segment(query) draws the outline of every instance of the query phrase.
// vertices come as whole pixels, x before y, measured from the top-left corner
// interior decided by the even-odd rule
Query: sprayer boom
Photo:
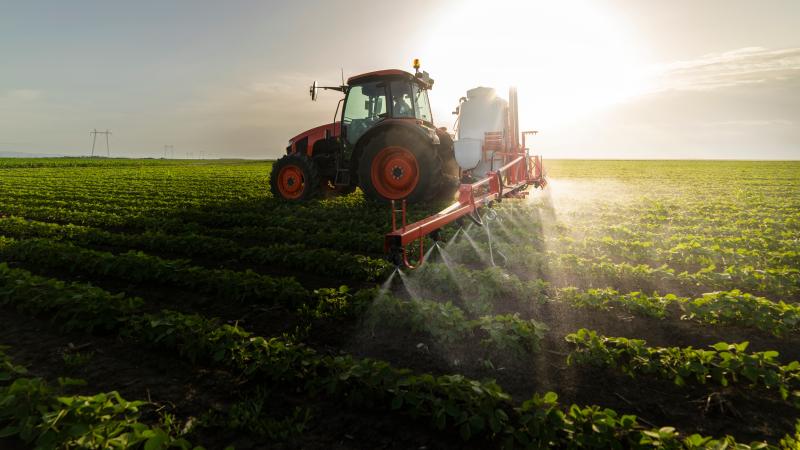
[[[439,240],[439,232],[442,227],[467,217],[477,224],[482,225],[479,208],[483,206],[491,206],[493,202],[500,201],[505,197],[523,197],[528,194],[527,189],[530,185],[543,188],[547,183],[543,175],[541,158],[537,156],[532,157],[522,154],[513,159],[498,170],[488,173],[486,178],[471,184],[461,184],[458,193],[458,201],[436,214],[411,224],[406,224],[406,200],[401,200],[399,210],[396,203],[392,201],[392,231],[385,236],[384,249],[394,263],[412,269],[423,263],[424,253],[424,237],[431,236],[434,241]],[[419,250],[418,259],[415,265],[409,261],[406,246],[418,240]],[[397,214],[402,215],[398,226]]]

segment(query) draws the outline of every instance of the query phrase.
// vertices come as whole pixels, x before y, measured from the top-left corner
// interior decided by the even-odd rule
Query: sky
[[[210,157],[275,158],[283,152],[288,139],[306,129],[332,121],[340,93],[325,91],[312,103],[307,88],[316,79],[322,84],[340,84],[340,77],[386,68],[411,69],[415,57],[436,81],[430,94],[436,125],[453,128],[452,109],[469,88],[491,85],[503,96],[511,85],[518,87],[521,129],[540,131],[529,146],[545,158],[700,159],[800,159],[800,0],[683,0],[661,1],[624,0],[360,1],[136,1],[0,1],[0,154],[13,152],[88,155],[93,145],[89,130],[109,130],[112,156],[161,157],[166,145],[173,145],[175,157]]]

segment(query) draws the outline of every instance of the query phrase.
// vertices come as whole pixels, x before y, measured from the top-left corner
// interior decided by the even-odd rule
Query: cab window
[[[385,83],[379,82],[372,82],[350,87],[343,113],[343,126],[346,130],[347,140],[350,144],[355,144],[360,137],[377,121],[386,116],[386,108],[387,108]]]
[[[412,86],[412,92],[414,100],[416,114],[416,118],[428,122],[433,123],[427,92],[425,89],[421,89],[415,82]]]
[[[407,81],[398,81],[400,80],[391,82],[392,108],[392,117],[397,118],[415,118],[413,105],[411,83]]]

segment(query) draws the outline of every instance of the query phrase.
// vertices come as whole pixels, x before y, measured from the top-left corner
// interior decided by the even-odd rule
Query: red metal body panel
[[[348,78],[347,83],[349,85],[356,81],[361,79],[373,77],[390,76],[396,75],[405,76],[409,78],[415,78],[411,73],[401,70],[395,69],[388,69],[384,70],[374,71],[352,76]]]
[[[391,76],[402,76],[407,78],[407,79],[415,81],[425,88],[429,89],[431,85],[410,73],[402,70],[394,69],[388,69],[386,70],[382,70],[364,73],[350,77],[347,81],[347,85],[351,85],[355,82],[370,78],[375,78]]]
[[[313,146],[316,141],[326,138],[326,134],[331,137],[336,137],[340,135],[341,129],[341,122],[334,122],[336,123],[322,125],[308,130],[290,139],[292,152],[296,151],[295,143],[308,136],[308,142],[306,152],[310,157],[312,153]]]

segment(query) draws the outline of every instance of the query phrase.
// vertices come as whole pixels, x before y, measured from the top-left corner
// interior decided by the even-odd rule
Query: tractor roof
[[[382,70],[364,73],[350,77],[347,81],[348,85],[365,81],[372,79],[376,79],[390,77],[394,77],[398,76],[406,78],[410,80],[416,81],[421,84],[424,88],[430,88],[431,85],[410,73],[402,70],[394,69],[389,69],[385,70]]]

